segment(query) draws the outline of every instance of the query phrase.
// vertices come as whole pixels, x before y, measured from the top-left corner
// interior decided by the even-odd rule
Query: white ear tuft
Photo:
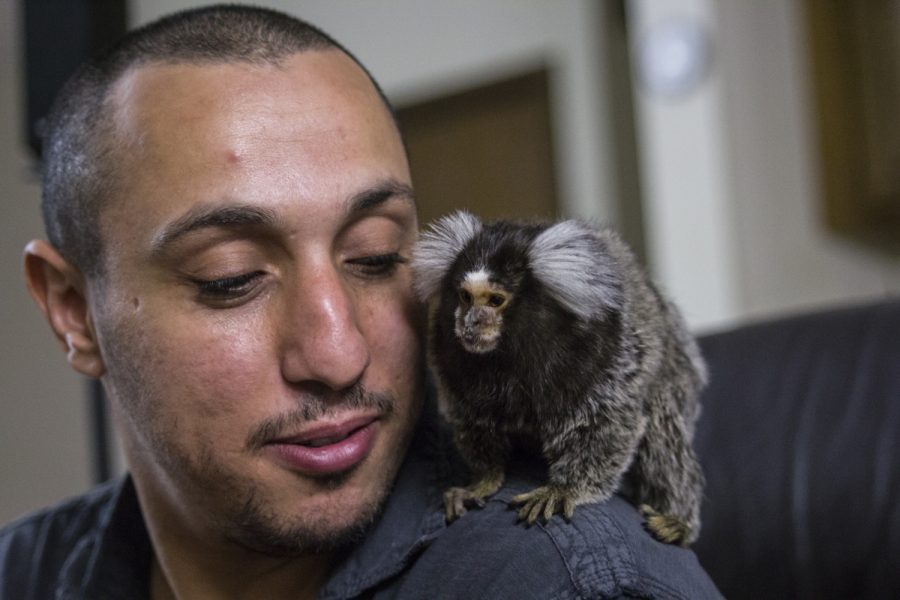
[[[572,313],[584,319],[600,316],[610,309],[622,307],[622,278],[614,258],[609,252],[607,240],[603,239],[600,232],[573,219],[557,223],[539,234],[530,245],[529,257],[533,273],[553,297]]]
[[[426,301],[439,292],[441,283],[458,255],[481,229],[482,223],[478,218],[465,211],[457,211],[434,222],[427,231],[420,236],[412,254],[412,266],[415,290],[421,300]]]

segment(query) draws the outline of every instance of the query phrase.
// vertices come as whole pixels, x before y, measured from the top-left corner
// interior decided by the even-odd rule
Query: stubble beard
[[[160,471],[179,496],[179,500],[212,507],[205,517],[222,541],[255,553],[276,557],[291,557],[338,550],[359,541],[378,516],[386,500],[412,434],[413,424],[406,426],[389,463],[385,464],[368,496],[358,501],[351,513],[322,515],[312,514],[280,515],[274,503],[250,476],[244,476],[229,469],[217,458],[213,448],[207,447],[196,455],[188,452],[177,436],[177,422],[162,414],[162,403],[153,395],[154,386],[143,374],[147,362],[142,360],[139,340],[128,341],[128,337],[109,336],[123,343],[109,344],[106,353],[108,372],[105,381],[109,395],[122,414],[121,423],[131,430],[132,443],[139,448],[128,457],[133,461],[136,454],[149,455],[152,470]],[[251,453],[253,445],[288,428],[350,408],[376,408],[383,417],[383,422],[404,417],[395,411],[396,401],[392,395],[370,392],[357,385],[339,398],[324,400],[311,395],[299,401],[296,409],[258,425],[247,440],[247,451]],[[338,474],[316,479],[317,485],[324,491],[338,489],[353,476],[357,467]]]
[[[366,499],[358,509],[355,517],[337,525],[331,524],[327,526],[317,525],[315,515],[312,522],[298,519],[292,522],[276,514],[269,508],[270,504],[256,494],[256,489],[250,486],[243,492],[244,501],[237,512],[218,525],[225,541],[243,548],[247,551],[272,557],[288,558],[306,555],[334,552],[358,543],[364,536],[381,511],[388,494],[389,484],[378,487],[373,496]],[[346,476],[337,476],[322,484],[339,487]]]

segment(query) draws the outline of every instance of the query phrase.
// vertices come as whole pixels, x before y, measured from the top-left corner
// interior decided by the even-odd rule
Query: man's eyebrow
[[[276,226],[278,219],[275,212],[258,206],[246,205],[230,205],[226,206],[200,207],[192,210],[167,226],[153,238],[151,247],[154,254],[161,252],[176,240],[192,232],[207,228],[234,228],[245,227]],[[360,213],[376,207],[393,198],[398,198],[406,201],[415,206],[414,193],[412,187],[399,181],[391,179],[380,182],[374,186],[352,197],[348,203],[348,214]]]
[[[408,202],[415,208],[415,196],[412,186],[393,179],[389,179],[380,182],[371,188],[364,191],[352,197],[348,205],[348,214],[352,214],[362,212],[376,207],[393,198],[398,198]]]
[[[152,243],[152,249],[154,253],[160,252],[174,241],[189,233],[206,228],[234,228],[250,226],[274,226],[278,220],[274,212],[257,206],[239,205],[212,207],[202,207],[192,210],[163,229],[154,239]]]

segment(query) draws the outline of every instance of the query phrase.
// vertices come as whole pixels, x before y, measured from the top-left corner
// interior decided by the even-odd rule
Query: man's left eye
[[[351,259],[346,262],[360,274],[366,277],[383,277],[392,275],[396,269],[398,265],[408,262],[398,253],[391,253],[379,255],[367,256]]]

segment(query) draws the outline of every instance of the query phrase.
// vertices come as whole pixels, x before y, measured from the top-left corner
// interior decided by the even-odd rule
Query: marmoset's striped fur
[[[412,256],[416,290],[421,299],[431,302],[429,356],[438,383],[442,410],[454,429],[457,446],[476,477],[470,487],[449,489],[444,497],[447,519],[452,521],[496,492],[502,485],[514,440],[524,437],[538,443],[548,464],[548,484],[512,499],[522,506],[517,516],[531,524],[541,517],[548,521],[557,511],[570,520],[577,504],[604,500],[620,489],[641,509],[650,531],[662,541],[686,545],[697,539],[703,476],[690,443],[699,409],[698,394],[705,381],[705,366],[677,310],[655,289],[629,249],[614,232],[571,220],[550,224],[528,224],[503,221],[484,224],[469,213],[459,212],[438,220],[420,239]]]

